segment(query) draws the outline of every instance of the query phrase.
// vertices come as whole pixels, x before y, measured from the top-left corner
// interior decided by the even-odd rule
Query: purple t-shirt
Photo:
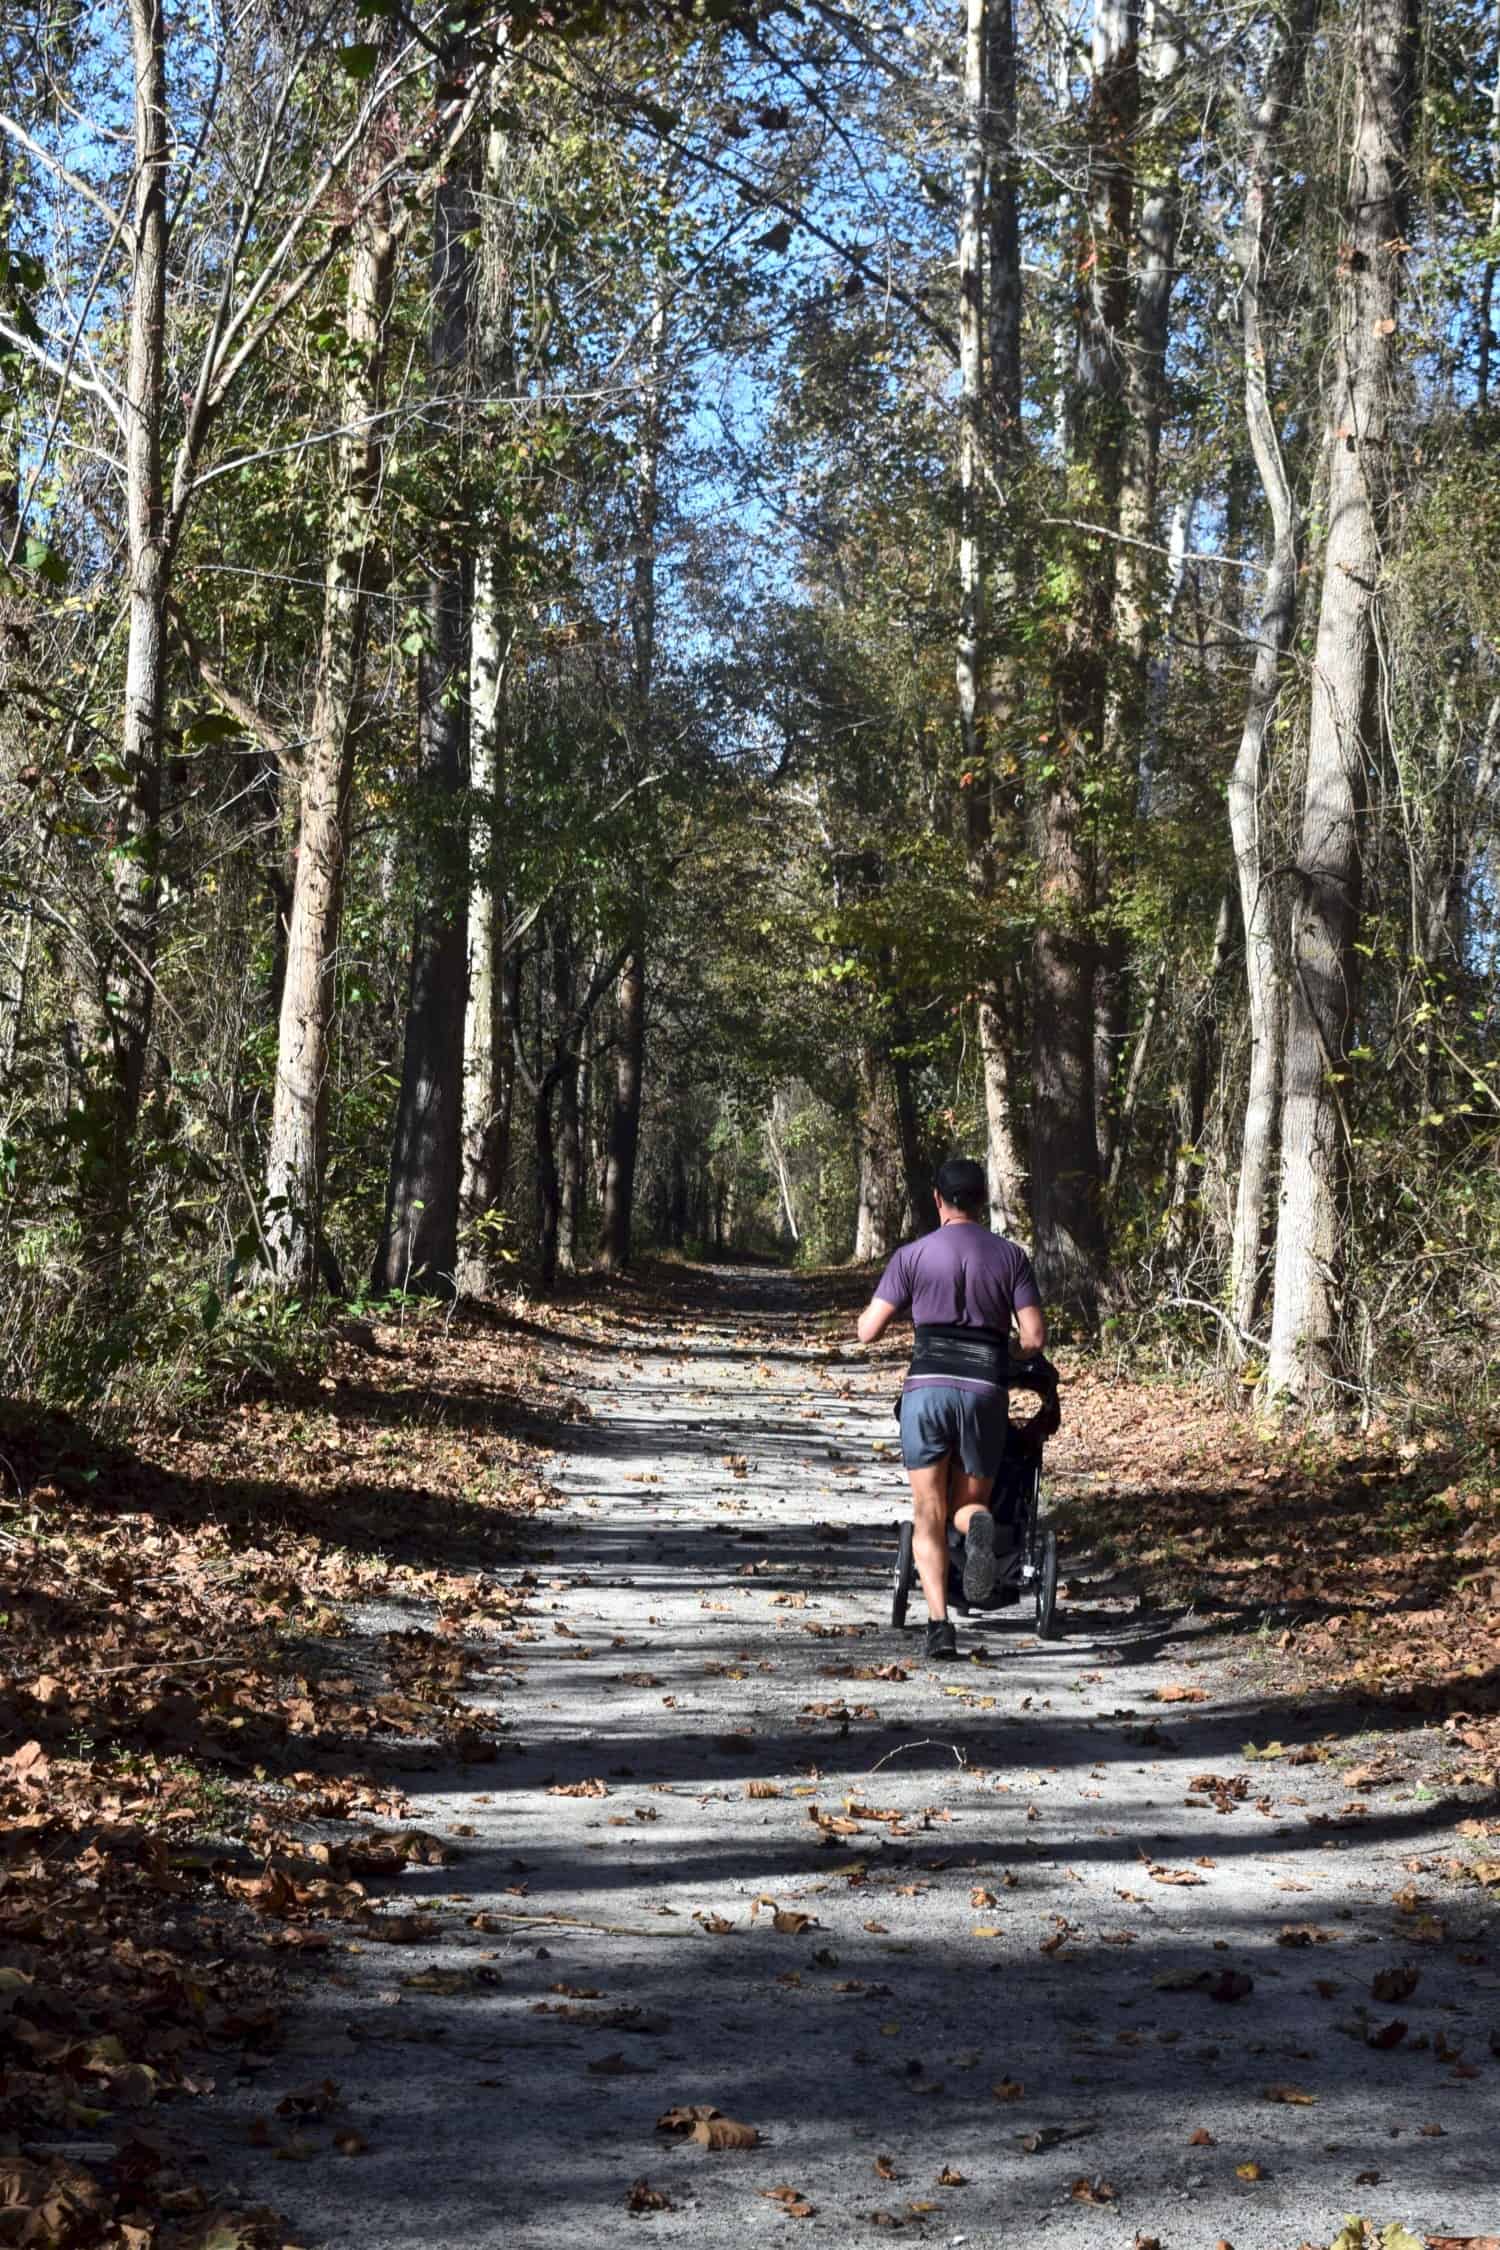
[[[1016,1309],[1039,1308],[1042,1301],[1031,1262],[1019,1245],[979,1224],[960,1222],[940,1227],[902,1246],[890,1260],[873,1294],[901,1313],[909,1313],[914,1325],[943,1324],[988,1328],[1008,1337]],[[995,1387],[945,1376],[908,1377],[909,1384],[954,1383],[963,1388],[990,1389]]]

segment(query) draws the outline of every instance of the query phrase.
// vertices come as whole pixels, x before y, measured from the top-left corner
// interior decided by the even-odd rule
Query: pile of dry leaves
[[[1064,1430],[1048,1457],[1065,1477],[1085,1473],[1075,1520],[1084,1539],[1106,1540],[1152,1596],[1195,1605],[1200,1613],[1229,1627],[1273,1622],[1283,1647],[1323,1689],[1365,1693],[1393,1720],[1402,1713],[1445,1717],[1473,1780],[1493,1785],[1500,1774],[1500,1431],[1452,1440],[1370,1433],[1344,1441],[1267,1437],[1205,1393],[1114,1381],[1096,1368],[1068,1368]]]
[[[375,1826],[407,1817],[400,1775],[417,1763],[494,1757],[497,1743],[463,1702],[469,1669],[523,1613],[525,1585],[490,1575],[514,1557],[518,1528],[549,1500],[537,1449],[512,1434],[516,1421],[558,1419],[570,1410],[532,1341],[493,1326],[434,1333],[420,1325],[346,1340],[328,1376],[305,1396],[233,1407],[220,1426],[106,1443],[66,1419],[6,1408],[0,1420],[0,2028],[0,2242],[53,2250],[260,2250],[283,2240],[271,2214],[224,2212],[174,2157],[173,2108],[254,2062],[276,2040],[289,1967],[344,1941],[405,1942],[423,1933],[420,1918],[382,1910],[382,1889],[408,1865],[447,1856],[423,1831]],[[437,1628],[350,1634],[350,1608],[371,1597],[418,1603]],[[308,1821],[351,1823],[347,1841],[307,1841]]]

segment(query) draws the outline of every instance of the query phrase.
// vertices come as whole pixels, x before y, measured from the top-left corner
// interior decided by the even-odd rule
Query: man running
[[[913,1494],[915,1560],[929,1612],[927,1658],[951,1661],[958,1653],[955,1631],[946,1614],[948,1522],[966,1536],[964,1599],[981,1603],[993,1589],[996,1572],[994,1521],[987,1504],[1006,1446],[1008,1415],[1006,1378],[1012,1320],[1024,1354],[1044,1350],[1047,1331],[1031,1261],[1018,1245],[988,1229],[985,1171],[973,1160],[953,1157],[939,1167],[934,1190],[939,1226],[895,1252],[857,1326],[860,1343],[870,1344],[899,1316],[910,1312],[916,1341],[900,1404],[901,1451]]]

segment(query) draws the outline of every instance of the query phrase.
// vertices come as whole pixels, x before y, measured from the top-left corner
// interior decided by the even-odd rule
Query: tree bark
[[[909,1228],[914,1235],[932,1231],[938,1223],[933,1198],[932,1170],[923,1143],[911,1062],[904,1053],[891,1057],[890,1073],[893,1086]]]
[[[610,1124],[598,1262],[605,1271],[621,1271],[630,1263],[636,1167],[644,1077],[646,911],[643,897],[636,902],[632,950],[621,976],[618,997],[619,1036]],[[641,742],[649,740],[656,647],[656,574],[660,464],[664,432],[663,386],[667,327],[665,301],[658,295],[651,322],[648,390],[644,401],[638,445],[635,502],[635,542],[630,609],[637,721]]]
[[[1130,875],[1129,829],[1140,808],[1139,767],[1145,745],[1151,646],[1159,633],[1164,577],[1156,547],[1160,446],[1166,391],[1166,362],[1180,210],[1175,153],[1169,135],[1172,88],[1181,60],[1181,47],[1147,0],[1148,34],[1139,72],[1151,99],[1133,155],[1137,191],[1133,302],[1123,346],[1118,524],[1120,536],[1115,552],[1109,670],[1102,766],[1121,846],[1101,860],[1098,875],[1099,912],[1107,921],[1096,978],[1095,1090],[1096,1134],[1101,1172],[1111,1172],[1117,1116],[1113,1082],[1129,1026],[1131,981],[1128,942],[1114,898]]]
[[[1108,690],[1115,547],[1075,533],[1070,542],[1073,602],[1056,679],[1054,722],[1035,812],[1040,911],[1034,945],[1032,1192],[1035,1258],[1044,1294],[1088,1322],[1097,1314],[1105,1261],[1095,1089],[1094,1025],[1096,850],[1086,791],[1101,759]],[[1112,530],[1118,514],[1122,455],[1121,391],[1132,198],[1131,144],[1139,103],[1137,23],[1132,0],[1097,0],[1093,24],[1088,236],[1079,246],[1080,289],[1067,431],[1071,493],[1083,519]]]
[[[854,1253],[856,1263],[887,1258],[899,1241],[906,1198],[900,1141],[884,1058],[878,1047],[868,1041],[859,1049],[858,1192]]]
[[[394,255],[387,198],[373,202],[354,239],[346,291],[344,380],[324,583],[323,617],[312,722],[299,779],[296,849],[286,935],[265,1185],[264,1238],[271,1270],[282,1285],[305,1297],[317,1287],[325,1163],[326,1099],[357,716],[362,693],[373,560],[374,521],[383,452],[381,414]]]
[[[993,899],[1000,856],[1017,845],[1014,820],[997,823],[997,722],[1016,702],[1012,662],[995,658],[986,629],[986,451],[997,479],[1018,460],[1021,451],[1020,248],[1014,161],[1016,81],[1013,0],[966,0],[963,72],[965,152],[958,250],[960,611],[955,667],[971,884],[982,903]],[[1007,1232],[1022,1224],[1025,1170],[1014,1114],[1012,1066],[1002,963],[982,962],[977,1024],[986,1120],[986,1170],[992,1218]],[[1015,598],[1015,572],[1007,567],[996,574],[997,599]]]
[[[645,986],[643,952],[639,945],[633,948],[620,973],[617,994],[617,1036],[613,1092],[608,1132],[598,1263],[604,1271],[622,1271],[629,1265],[632,1252],[633,1210],[643,1071]]]
[[[120,751],[123,785],[107,855],[114,924],[102,948],[98,1020],[107,1044],[108,1087],[103,1099],[93,1250],[106,1274],[117,1267],[132,1208],[135,1145],[153,1025],[160,903],[162,744],[166,667],[166,603],[169,574],[162,464],[170,147],[163,0],[129,0],[135,169],[126,380],[122,397],[128,566],[126,673]]]
[[[565,1060],[558,1079],[558,1167],[557,1266],[567,1274],[577,1270],[582,1170],[582,1148],[579,1106],[579,1055],[572,1051]],[[553,932],[553,971],[554,1007],[559,1025],[571,1021],[576,1003],[576,979],[572,937],[566,917],[559,916]]]
[[[1366,769],[1377,745],[1380,714],[1376,613],[1391,476],[1390,445],[1415,34],[1411,0],[1358,0],[1353,15],[1354,126],[1335,312],[1334,369],[1327,422],[1330,459],[1326,538],[1291,941],[1292,957],[1282,1112],[1282,1162],[1267,1397],[1317,1408],[1329,1405],[1339,1366],[1346,1218],[1343,1207],[1348,1123],[1340,1089],[1357,1003]]]
[[[1245,949],[1250,1060],[1230,1254],[1231,1364],[1241,1365],[1256,1315],[1261,1281],[1261,1242],[1273,1163],[1284,1023],[1274,894],[1260,829],[1264,771],[1285,660],[1295,631],[1298,558],[1297,515],[1269,396],[1264,293],[1274,209],[1274,168],[1283,123],[1301,85],[1321,0],[1299,0],[1287,32],[1272,60],[1252,136],[1240,260],[1246,422],[1253,454],[1272,518],[1268,565],[1243,727],[1227,793]]]
[[[492,529],[476,556],[470,628],[469,705],[470,872],[467,923],[468,966],[464,1044],[459,1215],[459,1288],[466,1294],[483,1296],[495,1287],[498,1265],[484,1223],[499,1205],[503,1191],[503,1123],[508,1083],[500,997],[505,882],[502,845],[505,783],[503,728],[505,668],[510,642],[506,611],[507,563],[503,539]],[[486,137],[480,224],[477,337],[478,376],[485,391],[511,389],[514,371],[508,250],[503,219],[509,135],[493,124]]]
[[[385,1221],[373,1268],[373,1288],[447,1291],[456,1285],[465,1022],[466,944],[466,847],[462,811],[467,728],[465,567],[450,524],[440,519],[432,533],[433,558],[426,589],[426,642],[418,667],[418,771],[423,819],[424,891],[415,914],[401,1081],[393,1138]],[[467,172],[456,159],[433,196],[431,368],[434,388],[445,397],[461,386],[467,368],[471,302],[473,197]],[[439,70],[446,83],[460,74],[466,58],[460,42],[450,42]]]

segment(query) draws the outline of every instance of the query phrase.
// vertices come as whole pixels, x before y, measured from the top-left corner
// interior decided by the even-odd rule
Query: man
[[[996,1571],[994,1522],[988,1503],[1006,1446],[1008,1419],[1006,1374],[1013,1319],[1023,1354],[1043,1351],[1047,1334],[1035,1274],[1023,1249],[988,1229],[986,1175],[975,1161],[954,1156],[939,1167],[934,1188],[939,1227],[896,1251],[856,1327],[860,1343],[870,1344],[899,1316],[910,1312],[916,1342],[900,1405],[901,1452],[913,1495],[915,1561],[928,1607],[927,1657],[952,1661],[958,1653],[955,1631],[947,1616],[947,1528],[950,1520],[966,1538],[964,1592],[966,1601],[982,1602],[993,1589]]]

